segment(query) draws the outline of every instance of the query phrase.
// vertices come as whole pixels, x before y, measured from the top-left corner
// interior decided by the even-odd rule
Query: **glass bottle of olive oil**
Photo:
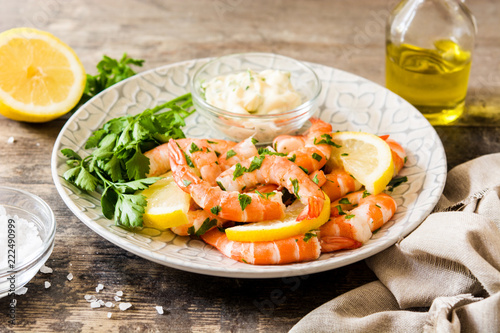
[[[429,121],[433,125],[445,125],[453,123],[463,113],[471,63],[471,53],[473,48],[475,33],[475,26],[474,19],[463,3],[456,0],[404,0],[393,11],[388,21],[386,47],[386,84],[387,88],[399,95],[415,106]]]

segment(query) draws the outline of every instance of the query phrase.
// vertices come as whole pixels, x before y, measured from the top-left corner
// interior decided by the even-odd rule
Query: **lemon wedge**
[[[341,147],[333,148],[332,155],[326,166],[326,170],[342,167],[364,186],[367,191],[372,194],[377,194],[383,191],[392,178],[394,170],[394,165],[390,148],[386,142],[377,136],[369,133],[361,132],[337,132],[332,134],[332,141]]]
[[[163,230],[173,227],[179,226],[188,223],[187,215],[190,205],[190,195],[179,188],[173,178],[172,171],[161,176],[162,178],[141,192],[147,199],[147,204],[143,218],[143,226]]]
[[[246,224],[224,229],[229,240],[245,242],[272,241],[291,237],[303,234],[313,229],[317,229],[329,220],[330,214],[330,199],[325,194],[325,200],[322,211],[318,217],[314,219],[307,219],[300,221],[295,220],[305,207],[298,199],[288,207],[285,212],[285,217],[281,220],[273,220]]]
[[[0,33],[0,113],[6,117],[14,120],[30,122],[45,122],[56,118],[70,111],[79,101],[83,93],[86,82],[85,70],[74,51],[67,45],[50,33],[30,28],[16,28]]]

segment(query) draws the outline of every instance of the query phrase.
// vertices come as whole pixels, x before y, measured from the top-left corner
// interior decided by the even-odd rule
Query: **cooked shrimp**
[[[363,186],[348,173],[342,169],[335,169],[330,173],[325,175],[327,181],[320,187],[329,197],[332,202],[345,195],[350,192],[357,191]]]
[[[299,149],[305,146],[305,136],[301,135],[291,136],[293,135],[281,135],[276,137],[273,141],[272,147],[278,152],[286,154]]]
[[[324,195],[318,185],[314,182],[295,164],[283,156],[271,155],[263,155],[243,162],[234,166],[220,174],[216,181],[229,191],[241,191],[242,189],[255,187],[259,184],[274,184],[286,188],[289,192],[294,194],[306,207],[297,219],[299,221],[308,218],[317,218],[322,210],[325,199]]]
[[[205,224],[205,228],[210,225],[210,229],[206,230],[207,231],[213,228],[218,227],[222,227],[225,221],[217,216],[207,211],[200,209],[190,210],[187,212],[188,223],[180,226],[170,228],[172,232],[178,235],[183,236],[187,236],[191,234],[195,234],[200,231],[200,228]]]
[[[258,150],[255,145],[252,137],[249,137],[234,146],[219,157],[219,163],[223,171],[228,169],[232,166],[254,156],[258,156]]]
[[[168,146],[167,142],[144,153],[145,156],[149,158],[150,164],[150,169],[147,176],[151,177],[160,175],[170,170],[170,164]],[[192,143],[201,146],[207,146],[217,154],[222,154],[236,145],[236,142],[224,140],[214,139],[209,140],[203,139],[195,139],[188,138],[184,139],[178,139],[177,141],[184,151]]]
[[[200,179],[188,165],[184,153],[177,145],[174,140],[170,140],[168,147],[173,176],[176,183],[181,189],[190,194],[193,200],[202,208],[209,211],[212,209],[218,211],[217,216],[223,219],[241,222],[253,222],[283,218],[285,207],[282,202],[282,195],[279,191],[274,195],[267,197],[254,193],[249,193],[243,194],[236,191],[226,191],[217,186],[212,186],[206,181]]]
[[[371,238],[372,232],[376,230],[391,219],[396,209],[396,203],[394,199],[388,195],[383,193],[375,195],[370,195],[366,196],[366,192],[358,191],[347,195],[331,204],[331,217],[329,221],[320,227],[320,239],[331,246],[323,245],[323,252],[333,248],[337,249],[342,248],[342,242],[348,241],[344,239],[336,244],[335,239],[326,237],[337,237],[346,238],[363,244]],[[348,248],[353,248],[357,246],[354,241]]]
[[[284,264],[314,260],[320,256],[321,250],[320,244],[318,238],[314,236],[305,238],[305,235],[300,235],[293,237],[274,241],[256,242],[239,242],[229,240],[224,232],[222,232],[217,229],[214,229],[201,236],[204,241],[216,248],[228,257],[241,262],[258,265],[263,265]]]
[[[294,136],[279,136],[272,142],[277,152],[283,153],[287,153],[289,159],[309,173],[321,169],[326,163],[331,156],[332,148],[327,139],[332,130],[332,126],[325,122],[315,118],[310,119],[312,125],[304,135]]]
[[[406,153],[403,147],[397,142],[396,141],[389,138],[389,135],[382,135],[384,136],[380,136],[389,146],[390,147],[393,160],[394,164],[394,173],[393,177],[396,176],[403,167],[406,161]]]

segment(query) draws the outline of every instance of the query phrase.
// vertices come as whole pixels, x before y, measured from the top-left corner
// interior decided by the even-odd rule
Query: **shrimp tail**
[[[340,250],[351,249],[355,249],[361,247],[362,243],[358,241],[351,238],[346,237],[332,236],[320,237],[321,251],[322,253],[326,253]]]
[[[190,168],[186,165],[186,158],[183,151],[172,138],[168,143],[168,147],[170,159],[170,163],[173,174],[174,180],[179,187],[184,191],[189,193],[188,186],[192,184],[199,184],[201,180],[197,177],[195,175]]]
[[[301,221],[305,219],[313,219],[319,217],[323,209],[323,205],[325,204],[325,201],[317,197],[311,197],[309,198],[308,199],[308,204],[304,210],[300,213],[296,220]]]

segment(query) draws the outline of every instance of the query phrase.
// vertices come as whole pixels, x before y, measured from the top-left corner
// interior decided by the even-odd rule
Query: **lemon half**
[[[173,178],[171,171],[160,177],[164,177],[151,185],[146,189],[140,192],[147,198],[147,204],[143,218],[143,226],[155,228],[161,230],[179,226],[188,223],[187,213],[190,206],[190,195],[179,188]]]
[[[45,122],[56,118],[70,111],[79,101],[83,93],[86,82],[85,70],[74,51],[67,45],[50,33],[30,28],[16,28],[0,33],[0,113],[6,117],[14,120],[30,122]]]
[[[325,194],[325,200],[322,211],[318,217],[314,219],[307,219],[300,221],[295,221],[305,207],[298,199],[288,207],[285,212],[285,217],[281,220],[273,220],[246,224],[224,229],[229,240],[245,242],[272,241],[291,237],[303,234],[313,229],[317,229],[329,220],[330,214],[330,199]]]
[[[378,194],[384,190],[392,178],[394,170],[394,165],[390,148],[386,142],[377,136],[369,133],[361,132],[337,132],[332,134],[332,141],[339,145],[341,148],[333,148],[332,155],[326,166],[327,169],[333,169],[337,167],[342,167],[357,180],[364,185],[366,190],[372,194]]]

